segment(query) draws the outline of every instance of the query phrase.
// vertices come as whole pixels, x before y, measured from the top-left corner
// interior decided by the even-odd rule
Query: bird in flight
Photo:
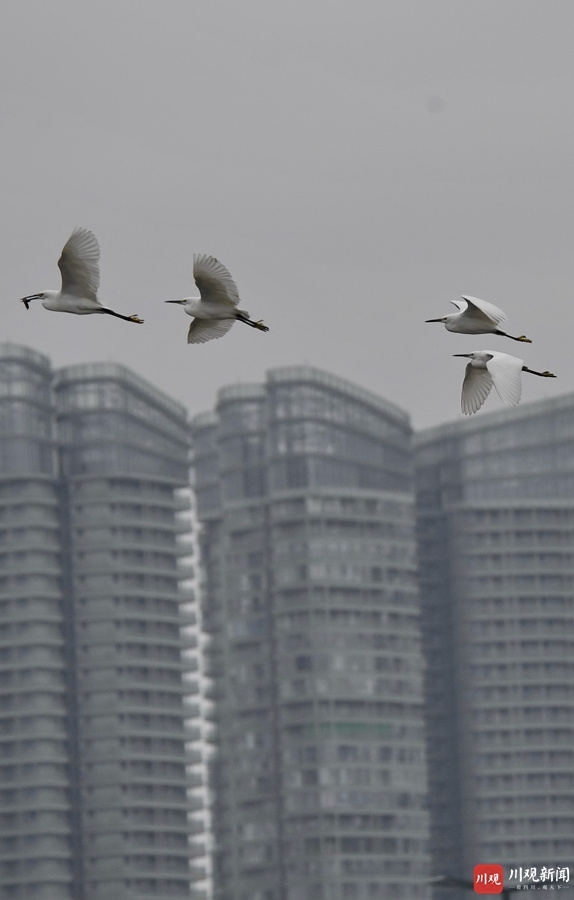
[[[462,301],[450,301],[459,311],[442,317],[428,320],[425,322],[436,322],[443,323],[448,331],[467,334],[477,334],[492,333],[510,338],[517,341],[529,343],[533,342],[524,335],[516,336],[509,335],[498,327],[506,322],[507,316],[503,311],[494,305],[478,298],[462,295]]]
[[[507,406],[514,407],[519,404],[522,390],[521,377],[522,371],[544,377],[557,377],[548,371],[539,372],[526,367],[523,360],[501,352],[483,350],[465,354],[454,354],[454,356],[469,358],[462,387],[461,407],[464,414],[469,415],[478,411],[486,400],[493,385],[500,398]]]
[[[213,256],[202,254],[194,254],[193,277],[200,293],[200,297],[189,297],[165,302],[181,305],[187,315],[194,318],[189,327],[187,343],[203,343],[223,336],[228,332],[236,320],[240,321],[264,332],[269,330],[261,320],[253,321],[248,312],[237,308],[240,301],[238,289],[227,268]]]
[[[76,227],[63,248],[58,264],[62,278],[62,286],[60,291],[44,291],[28,295],[21,300],[28,310],[31,300],[40,299],[44,308],[53,311],[66,312],[79,315],[96,314],[107,314],[131,322],[140,324],[144,321],[136,315],[126,316],[102,305],[97,297],[100,278],[99,265],[100,250],[97,239],[90,230],[80,227]]]

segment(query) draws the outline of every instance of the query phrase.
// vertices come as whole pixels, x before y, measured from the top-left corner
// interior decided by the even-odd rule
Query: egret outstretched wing
[[[466,306],[465,315],[478,319],[494,322],[497,326],[507,321],[507,317],[505,313],[493,304],[475,297],[462,295],[462,299],[466,302]],[[460,308],[457,301],[454,305]]]
[[[97,302],[97,294],[100,279],[99,266],[100,251],[97,239],[90,230],[77,226],[64,246],[58,262],[62,277],[62,289],[61,293],[92,300]]]
[[[189,327],[187,342],[191,344],[194,343],[203,343],[224,336],[230,329],[234,323],[235,318],[221,319],[206,319],[194,318]]]
[[[489,394],[493,383],[493,378],[488,369],[475,367],[469,362],[466,367],[465,376],[463,383],[461,401],[461,407],[462,411],[465,415],[469,415],[478,411],[482,406]]]
[[[193,271],[194,279],[201,295],[202,302],[237,306],[240,301],[237,287],[227,268],[214,257],[204,254],[194,255],[194,266]]]
[[[486,362],[487,369],[491,376],[496,390],[502,401],[508,406],[514,407],[520,403],[522,386],[521,375],[524,364],[523,360],[507,354],[491,351],[491,359]]]

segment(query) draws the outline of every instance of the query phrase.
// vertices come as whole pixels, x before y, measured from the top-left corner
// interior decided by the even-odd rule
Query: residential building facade
[[[421,594],[427,663],[426,707],[427,711],[432,850],[434,873],[470,877],[476,864],[494,862],[504,865],[506,871],[570,867],[574,858],[574,394],[431,429],[417,436],[416,462]]]
[[[219,900],[326,900],[427,897],[428,856],[420,627],[416,582],[412,476],[409,417],[392,404],[348,382],[308,367],[270,370],[265,384],[227,387],[219,392],[216,410],[193,419],[194,464],[204,572],[203,623],[210,636],[209,673],[213,681],[216,756],[212,765],[215,897]]]
[[[3,345],[0,354],[0,897],[70,898],[80,878],[75,832],[74,779],[69,750],[68,612],[70,607],[64,589],[60,529],[60,503],[55,464],[56,454],[49,359],[31,350]]]
[[[177,562],[190,551],[181,541],[190,524],[179,515],[190,505],[180,494],[188,489],[189,436],[186,409],[125,368],[112,364],[79,365],[52,373],[48,359],[23,347],[0,345],[0,527],[0,636],[0,778],[2,829],[0,868],[0,896],[60,900],[132,900],[199,897],[190,885],[203,874],[189,860],[203,851],[192,840],[194,750],[188,748],[197,737],[190,674],[196,666],[193,599],[184,585],[190,573]]]

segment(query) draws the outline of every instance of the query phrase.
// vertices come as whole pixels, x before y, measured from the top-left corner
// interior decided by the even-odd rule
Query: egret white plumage
[[[428,320],[425,322],[436,322],[443,323],[448,331],[467,334],[476,334],[493,333],[501,336],[505,336],[517,341],[532,343],[525,335],[513,336],[500,329],[499,326],[506,322],[507,318],[506,314],[493,304],[478,298],[462,295],[462,301],[450,301],[459,311],[442,317]]]
[[[164,302],[179,304],[193,320],[189,327],[187,343],[201,343],[221,337],[228,332],[236,320],[240,321],[264,332],[269,330],[261,320],[255,321],[251,320],[248,312],[237,308],[240,301],[237,287],[227,268],[213,256],[202,254],[194,254],[193,276],[201,297],[189,297],[177,300],[168,300]]]
[[[28,295],[21,300],[28,310],[31,300],[41,299],[43,307],[49,310],[84,315],[98,313],[111,315],[130,322],[141,324],[143,320],[136,315],[126,316],[103,306],[97,298],[100,278],[99,265],[100,251],[97,239],[91,231],[77,226],[64,246],[58,262],[62,279],[61,291],[48,290]]]
[[[519,404],[522,390],[521,373],[523,371],[543,377],[557,377],[548,371],[539,372],[526,367],[523,360],[502,352],[482,350],[470,353],[454,354],[454,356],[469,358],[463,383],[461,401],[462,412],[467,415],[477,412],[486,400],[493,385],[499,396],[507,406],[514,407]]]

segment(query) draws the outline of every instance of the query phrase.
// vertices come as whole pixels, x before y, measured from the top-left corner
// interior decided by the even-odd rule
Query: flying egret
[[[462,301],[450,301],[459,311],[439,318],[427,320],[425,322],[436,322],[443,323],[448,331],[467,334],[476,334],[493,333],[501,336],[505,336],[517,341],[531,343],[532,341],[523,335],[515,337],[501,330],[498,326],[506,322],[507,318],[506,314],[494,305],[478,298],[462,295]]]
[[[514,407],[519,404],[521,396],[521,370],[542,377],[557,377],[548,371],[539,372],[526,367],[523,360],[502,352],[482,350],[470,353],[454,354],[454,356],[469,358],[462,387],[461,408],[464,414],[469,415],[478,411],[485,401],[493,385],[503,402],[508,406]]]
[[[84,315],[97,313],[108,314],[130,322],[141,324],[143,320],[136,315],[126,316],[101,305],[97,297],[100,278],[99,263],[100,251],[97,239],[91,231],[77,226],[64,246],[58,262],[62,278],[62,287],[60,291],[43,291],[25,296],[22,301],[28,310],[31,300],[41,299],[43,307],[49,310]]]
[[[193,320],[189,327],[187,343],[201,343],[221,337],[227,333],[237,319],[238,320],[265,332],[269,330],[261,321],[250,320],[248,311],[237,309],[240,299],[237,287],[227,268],[214,257],[204,254],[194,254],[194,262],[193,273],[195,282],[200,292],[200,297],[189,297],[177,300],[168,300],[164,302],[182,305],[187,315],[192,316]]]

